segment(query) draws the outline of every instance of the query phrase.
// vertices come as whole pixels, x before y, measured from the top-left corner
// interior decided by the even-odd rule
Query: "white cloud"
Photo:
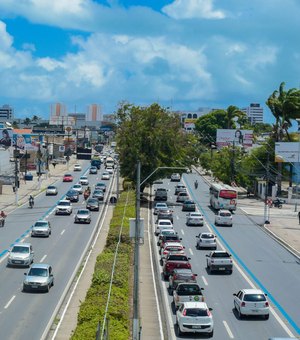
[[[176,19],[190,19],[194,18],[215,19],[221,19],[225,18],[225,12],[220,10],[213,10],[213,0],[176,0],[171,4],[166,6],[161,10],[169,16]]]
[[[12,36],[10,36],[6,30],[6,25],[4,22],[0,21],[0,50],[4,50],[9,48],[12,46],[13,40]]]

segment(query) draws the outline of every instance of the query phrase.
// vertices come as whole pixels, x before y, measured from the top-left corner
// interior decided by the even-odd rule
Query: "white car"
[[[162,230],[169,229],[173,229],[173,225],[171,221],[167,219],[162,219],[158,221],[155,232],[155,235],[158,236]]]
[[[181,191],[183,192],[179,192],[176,199],[176,202],[178,202],[182,203],[187,200],[190,199],[190,198],[187,192],[185,191]]]
[[[51,185],[47,187],[46,192],[46,196],[55,195],[59,194],[58,193],[57,187],[53,185]]]
[[[31,233],[31,237],[35,237],[42,236],[49,237],[51,233],[51,229],[50,222],[49,222],[45,220],[36,221],[32,228]]]
[[[29,243],[15,243],[12,247],[9,252],[7,263],[7,266],[28,266],[28,267],[33,263],[34,259],[34,252],[31,244]]]
[[[167,203],[159,202],[158,201],[155,205],[154,210],[154,215],[157,215],[159,210],[162,209],[168,209],[168,207]]]
[[[262,290],[256,289],[241,289],[237,294],[233,294],[234,296],[234,306],[237,313],[240,319],[247,315],[255,315],[255,316],[259,315],[263,316],[266,320],[269,319],[269,303],[267,299],[267,295]]]
[[[200,212],[190,212],[187,216],[186,225],[189,226],[202,226],[204,225],[204,221],[203,216]]]
[[[180,182],[181,178],[181,175],[178,173],[173,173],[171,176],[171,183],[172,181],[175,182]]]
[[[75,164],[73,170],[74,171],[81,171],[82,169],[81,165],[79,164]]]
[[[112,167],[106,167],[106,171],[110,174],[113,174],[114,170]]]
[[[212,309],[208,307],[205,302],[184,302],[179,308],[176,313],[176,321],[179,337],[185,333],[208,333],[209,337],[213,337],[213,333],[214,327],[213,318],[211,312]]]
[[[84,193],[83,192],[83,189],[81,184],[76,184],[71,188],[76,191],[80,194]]]
[[[196,236],[196,238],[198,238],[196,246],[197,249],[208,248],[217,249],[217,243],[216,239],[217,237],[213,233],[207,232],[203,232]]]
[[[106,171],[105,170],[102,174],[101,179],[104,180],[109,180],[110,178],[110,174]]]
[[[75,216],[74,223],[78,223],[83,222],[81,223],[86,223],[90,224],[91,222],[91,214],[89,210],[87,209],[79,209],[76,214]]]
[[[180,253],[181,254],[185,254],[185,247],[180,243],[182,242],[165,242],[163,250],[162,248],[160,254],[161,252],[160,264],[163,265],[163,262],[166,258],[169,253],[175,252],[176,254]]]
[[[70,201],[68,200],[60,200],[56,206],[55,215],[63,214],[71,215],[72,213],[72,205]]]
[[[232,221],[232,215],[230,211],[228,210],[219,210],[216,216],[215,217],[215,225],[225,225],[232,226],[233,222]]]
[[[89,183],[88,177],[86,176],[81,176],[79,180],[79,183],[82,185],[88,185]]]

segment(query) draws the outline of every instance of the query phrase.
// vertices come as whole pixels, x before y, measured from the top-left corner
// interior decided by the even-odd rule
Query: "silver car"
[[[25,278],[23,282],[23,292],[25,292],[31,290],[41,290],[47,292],[49,292],[50,288],[54,285],[54,277],[51,265],[40,263],[38,264],[33,264],[30,269],[29,272],[24,274]]]
[[[47,187],[46,192],[46,196],[55,195],[59,194],[58,193],[57,187],[53,185],[51,185]]]
[[[79,180],[79,183],[82,185],[88,185],[89,183],[88,177],[86,176],[81,176]]]
[[[71,215],[72,211],[72,204],[67,200],[62,200],[58,202],[55,212],[56,215],[63,214]]]
[[[31,232],[31,237],[41,236],[48,237],[51,233],[51,229],[50,222],[43,220],[41,221],[37,221],[33,226]]]
[[[200,212],[192,212],[188,214],[187,215],[186,225],[188,226],[202,226],[204,225],[204,221],[203,216]]]
[[[84,193],[83,192],[83,189],[81,184],[76,184],[71,188],[76,191],[80,194]]]
[[[89,210],[87,209],[79,209],[76,214],[75,217],[75,223],[86,223],[90,224],[91,222],[91,214]]]
[[[195,237],[198,238],[196,246],[197,249],[206,248],[211,248],[216,250],[217,248],[217,244],[216,235],[213,234],[208,232],[204,232]]]
[[[28,267],[33,263],[34,257],[34,252],[31,244],[29,243],[15,243],[12,247],[9,252],[7,263],[7,266],[28,266]]]

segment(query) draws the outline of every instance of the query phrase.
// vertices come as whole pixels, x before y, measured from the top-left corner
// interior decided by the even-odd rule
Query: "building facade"
[[[3,122],[12,121],[14,117],[14,113],[13,108],[8,105],[2,105],[4,106],[0,107],[0,122]]]
[[[249,107],[243,108],[242,107],[241,111],[246,113],[250,123],[253,125],[256,123],[263,123],[263,108],[257,103],[251,103]]]
[[[86,121],[89,122],[101,122],[102,120],[102,113],[101,106],[97,104],[92,104],[88,106],[88,108],[86,116]]]

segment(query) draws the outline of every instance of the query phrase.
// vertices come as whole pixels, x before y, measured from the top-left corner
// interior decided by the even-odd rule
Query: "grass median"
[[[131,312],[131,306],[130,299],[132,295],[131,288],[131,277],[132,247],[129,236],[129,218],[135,218],[135,194],[134,191],[122,192],[114,210],[112,217],[105,247],[103,251],[97,258],[92,283],[87,293],[85,300],[81,304],[78,316],[77,326],[71,338],[73,340],[92,339],[96,339],[96,332],[99,322],[102,329],[104,317],[107,302],[116,247],[119,239],[120,229],[123,222],[123,227],[116,262],[107,316],[108,320],[108,333],[110,339],[114,339],[121,340],[130,338]]]

